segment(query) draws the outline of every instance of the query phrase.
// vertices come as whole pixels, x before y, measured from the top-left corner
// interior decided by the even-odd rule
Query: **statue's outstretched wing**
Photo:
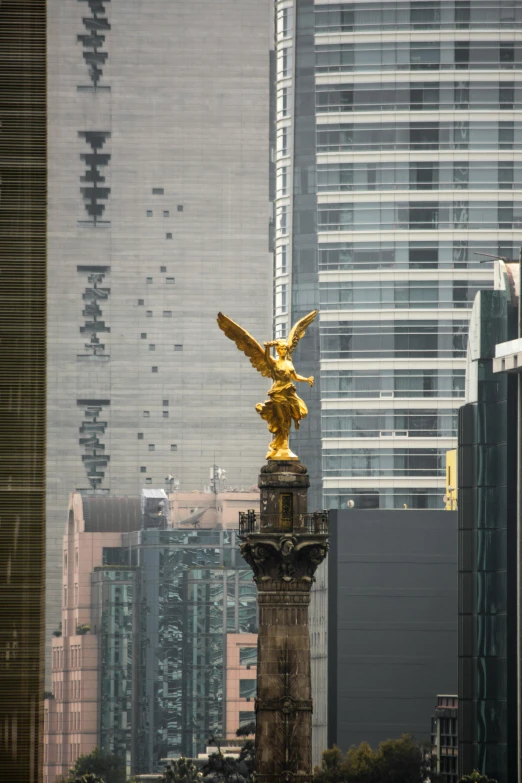
[[[271,377],[272,372],[271,368],[266,359],[264,350],[254,337],[224,314],[220,312],[217,318],[218,325],[228,338],[234,341],[239,349],[243,351],[250,360],[251,364],[265,377]]]
[[[297,322],[292,328],[287,340],[290,353],[294,351],[298,343],[303,336],[308,326],[314,319],[318,312],[318,310],[314,310]]]

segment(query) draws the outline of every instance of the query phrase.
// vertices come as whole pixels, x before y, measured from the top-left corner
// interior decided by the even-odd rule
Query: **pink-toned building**
[[[226,671],[226,739],[234,739],[238,727],[255,720],[254,705],[257,671],[257,634],[240,633],[236,634],[228,633],[227,638]]]
[[[102,658],[99,614],[93,596],[96,573],[105,569],[106,553],[118,551],[122,546],[122,536],[141,529],[145,516],[142,498],[81,495],[75,492],[71,497],[62,553],[62,624],[52,642],[52,697],[45,700],[44,767],[44,783],[53,783],[58,776],[66,775],[79,756],[90,752],[100,744],[101,709],[100,670]],[[228,492],[216,494],[196,492],[164,494],[165,502],[157,515],[165,515],[157,524],[168,529],[237,529],[238,511],[259,508],[259,492]],[[241,681],[255,679],[255,663],[246,662],[247,651],[257,646],[257,634],[228,634],[226,664],[226,736],[234,736],[242,713],[253,712],[253,697],[241,695]],[[131,774],[132,760],[130,750],[126,757],[127,773]],[[159,508],[162,506],[161,491],[153,490]]]
[[[91,752],[98,744],[99,722],[98,651],[98,637],[93,631],[91,588],[91,575],[95,568],[102,565],[103,547],[121,547],[121,532],[140,528],[141,521],[140,498],[83,497],[75,492],[71,497],[62,553],[62,611],[61,634],[52,640],[52,698],[45,699],[44,756],[44,783],[53,783],[57,776],[66,775],[78,757]]]

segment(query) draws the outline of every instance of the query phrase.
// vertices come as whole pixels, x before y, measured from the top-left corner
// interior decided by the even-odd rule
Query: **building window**
[[[171,240],[172,238],[172,233],[168,232],[167,234],[166,232],[166,239]]]
[[[147,284],[152,284],[153,282],[153,278],[151,277],[147,277],[146,280]]]
[[[154,373],[158,373],[158,366],[152,366],[151,370],[153,374]]]
[[[163,418],[169,418],[169,413],[168,411],[164,411],[162,412]]]
[[[288,128],[286,126],[280,129],[279,137],[280,145],[280,153],[283,157],[288,155]]]
[[[147,333],[141,333],[141,339],[146,339],[147,337]]]
[[[173,452],[177,451],[177,444],[171,444],[171,452]]]
[[[144,299],[138,299],[137,303],[139,307],[144,305]]]
[[[170,214],[168,210],[164,210],[163,212],[163,216],[165,217],[169,217]]]
[[[275,329],[275,335],[276,339],[282,339],[287,337],[287,322],[283,323],[276,324]]]
[[[177,211],[179,212],[183,212],[184,210],[184,206],[182,205],[177,205]]]
[[[164,188],[153,188],[152,190],[152,194],[155,195],[164,195]]]
[[[143,436],[144,436],[143,432],[138,432],[137,435],[137,439],[139,440],[143,440]]]
[[[165,273],[167,271],[167,267],[165,266],[161,266],[160,268],[160,272]]]
[[[156,346],[154,345],[156,344],[149,344],[149,351],[155,351]]]
[[[140,473],[146,473],[146,466],[141,466],[140,469]]]
[[[282,235],[286,235],[288,232],[288,205],[283,205],[277,208],[278,222],[278,228]]]
[[[257,647],[241,647],[239,650],[239,659],[240,665],[245,666],[257,666]]]
[[[151,310],[147,310],[146,313],[146,317],[152,317],[153,313]]]
[[[155,444],[149,444],[148,447],[149,452],[151,452],[155,451]]]
[[[169,405],[169,401],[168,399],[164,399],[163,402],[163,406],[166,407]]]
[[[151,210],[147,210],[146,213],[147,217],[152,217],[153,215],[153,211]]]
[[[280,169],[281,193],[283,196],[288,194],[288,168],[289,167],[285,166]]]
[[[146,478],[145,481],[146,484],[148,485],[152,484],[152,479],[150,478]]]
[[[276,315],[286,314],[288,309],[287,297],[288,295],[288,285],[285,283],[281,283],[283,284],[276,285],[276,298],[275,307]]]
[[[255,712],[251,711],[239,711],[239,725],[242,726],[251,723],[255,721]]]
[[[282,245],[277,248],[276,255],[276,275],[280,275],[287,274],[288,270],[288,245]]]
[[[167,311],[163,311],[163,317],[172,317],[172,311],[168,310]]]
[[[173,277],[167,277],[166,279],[166,283],[169,284],[175,284],[175,278]]]
[[[256,697],[257,684],[256,679],[240,679],[240,698],[252,699]]]
[[[174,351],[182,351],[183,349],[183,345],[181,344],[175,344],[174,347]]]
[[[143,411],[143,417],[147,418],[150,417],[150,412],[148,411]]]

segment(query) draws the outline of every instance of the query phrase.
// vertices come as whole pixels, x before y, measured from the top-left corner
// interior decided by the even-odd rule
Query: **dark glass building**
[[[458,505],[459,535],[459,772],[466,775],[475,769],[501,783],[519,780],[518,755],[519,709],[518,705],[517,574],[517,381],[515,376],[494,370],[495,345],[517,337],[517,312],[514,277],[519,275],[519,265],[499,262],[494,291],[483,291],[476,297],[471,316],[466,373],[466,404],[460,408],[458,462],[459,490]]]
[[[345,751],[365,740],[375,749],[381,741],[400,737],[401,733],[412,733],[420,740],[429,740],[434,702],[438,693],[455,693],[457,682],[457,516],[455,512],[442,510],[367,510],[348,509],[329,512],[330,542],[328,584],[329,600],[328,631],[328,748],[335,744]]]
[[[100,737],[103,749],[131,759],[132,771],[138,774],[162,769],[161,759],[183,755],[192,757],[205,750],[210,732],[223,737],[226,726],[226,678],[227,634],[257,633],[256,589],[250,573],[240,556],[235,532],[230,530],[148,529],[123,534],[121,547],[104,550],[104,563],[93,575],[93,597],[98,615],[100,642],[100,685],[101,707]]]

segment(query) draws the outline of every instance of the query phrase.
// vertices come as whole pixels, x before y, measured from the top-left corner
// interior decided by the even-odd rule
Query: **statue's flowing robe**
[[[308,410],[303,400],[297,395],[295,386],[292,382],[276,381],[268,393],[270,399],[257,405],[256,409],[263,419],[267,422],[269,431],[275,436],[271,445],[273,449],[287,448],[292,418],[297,431],[301,419],[307,416]]]

